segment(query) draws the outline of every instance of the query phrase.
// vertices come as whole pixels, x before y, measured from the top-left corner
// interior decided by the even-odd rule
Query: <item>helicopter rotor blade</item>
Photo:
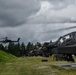
[[[1,39],[6,39],[6,37],[1,37],[3,38],[0,38]]]
[[[68,27],[55,30],[51,30],[43,32],[41,32],[41,34],[48,33],[53,33],[62,31],[66,30],[75,29],[76,27],[76,26],[71,26],[73,27]]]

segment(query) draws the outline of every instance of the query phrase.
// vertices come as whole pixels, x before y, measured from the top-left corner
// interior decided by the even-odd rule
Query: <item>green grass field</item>
[[[3,62],[4,60],[4,62],[9,60],[13,58],[14,58],[16,57],[12,55],[1,50],[0,51],[0,62]]]
[[[66,69],[55,66],[53,65],[56,64],[61,64],[65,63],[65,64],[69,62],[61,61],[54,61],[50,58],[52,57],[47,58],[39,57],[25,57],[23,58],[15,58],[6,62],[1,62],[0,65],[0,75],[76,75],[76,69]],[[42,62],[42,59],[46,59],[49,61],[47,62]]]
[[[39,57],[30,57],[18,58],[12,55],[0,50],[0,75],[76,75],[76,69],[66,69],[55,66],[53,65],[56,64],[66,64],[69,62],[61,61],[53,61],[53,60],[50,56],[49,58]],[[42,59],[46,59],[49,61],[47,62],[42,62]]]

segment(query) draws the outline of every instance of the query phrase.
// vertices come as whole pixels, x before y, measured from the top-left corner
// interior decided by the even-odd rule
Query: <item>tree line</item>
[[[6,46],[5,46],[2,44],[0,44],[0,50],[2,50],[8,53],[10,53],[18,57],[24,56],[37,55],[37,52],[41,46],[41,43],[37,42],[38,43],[34,44],[30,42],[29,41],[27,45],[24,44],[24,42],[20,43],[22,44],[18,43],[14,44],[16,43],[10,43]]]
[[[37,42],[38,43],[34,44],[30,42],[29,41],[27,45],[24,44],[24,42],[20,43],[22,44],[18,43],[14,44],[16,43],[9,43],[9,44],[5,46],[2,44],[0,44],[0,50],[2,50],[13,55],[18,56],[16,57],[30,56],[41,56],[46,57],[53,56],[55,61],[56,60],[59,61],[57,60],[62,60],[69,61],[68,56],[64,54],[54,54],[50,55],[50,51],[46,49],[42,50],[40,49],[41,45],[41,43]],[[70,59],[70,61],[71,61],[71,60]]]

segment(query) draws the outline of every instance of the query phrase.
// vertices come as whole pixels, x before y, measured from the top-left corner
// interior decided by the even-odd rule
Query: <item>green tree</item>
[[[31,50],[33,49],[33,43],[29,42],[28,43],[26,49],[30,51]]]
[[[25,45],[22,41],[21,48],[21,53],[23,57],[26,53],[25,49],[26,51],[25,46]]]
[[[15,45],[14,50],[15,54],[14,52],[15,56],[16,56],[20,57],[21,55],[20,43],[16,44]]]
[[[4,46],[1,44],[0,45],[0,50],[5,50]]]
[[[16,56],[21,56],[20,49],[20,43],[16,44],[12,43],[9,43],[8,48],[8,52]]]
[[[8,48],[8,52],[12,54],[16,53],[14,51],[14,43],[9,43]]]

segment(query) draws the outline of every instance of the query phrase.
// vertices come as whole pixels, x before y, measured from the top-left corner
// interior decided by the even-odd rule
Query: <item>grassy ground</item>
[[[22,58],[16,58],[11,60],[7,62],[1,62],[0,65],[0,75],[76,75],[76,69],[66,69],[55,66],[53,65],[56,64],[63,64],[63,63],[67,64],[69,62],[59,61],[52,61],[51,57],[47,58],[37,57],[26,57]],[[47,62],[42,62],[42,59],[46,59],[49,61]]]
[[[12,55],[1,50],[0,51],[0,62],[4,62],[9,60],[13,58],[14,58],[16,57]]]

